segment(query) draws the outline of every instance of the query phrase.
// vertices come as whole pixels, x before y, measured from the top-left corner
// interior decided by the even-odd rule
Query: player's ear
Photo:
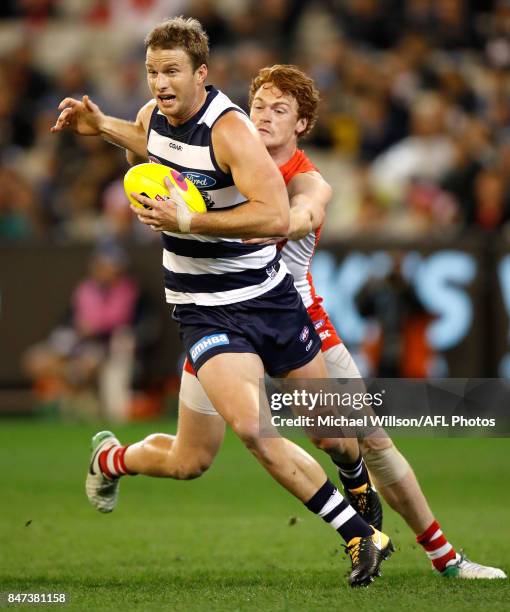
[[[206,65],[202,64],[196,71],[196,75],[198,79],[198,83],[201,85],[204,83],[207,77],[208,73],[208,69]]]
[[[297,136],[299,137],[306,129],[308,123],[307,119],[303,118],[301,118],[297,121],[295,131]]]

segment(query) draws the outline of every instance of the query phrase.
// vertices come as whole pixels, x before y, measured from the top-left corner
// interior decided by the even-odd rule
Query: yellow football
[[[139,208],[144,208],[144,206],[134,199],[130,193],[137,193],[156,200],[163,200],[170,196],[169,192],[164,182],[164,178],[167,177],[175,187],[182,198],[192,212],[201,213],[207,212],[206,206],[203,198],[200,192],[194,184],[182,174],[176,170],[166,165],[155,163],[143,163],[131,167],[125,175],[124,180],[124,189],[130,203]]]

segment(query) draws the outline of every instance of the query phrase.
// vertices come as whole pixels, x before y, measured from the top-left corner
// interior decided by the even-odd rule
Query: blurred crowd
[[[28,348],[22,358],[23,371],[33,383],[34,398],[40,406],[53,406],[65,417],[86,419],[104,417],[114,421],[124,421],[140,408],[140,400],[145,400],[145,408],[153,408],[149,397],[133,390],[147,383],[146,362],[159,334],[159,323],[152,310],[149,297],[129,271],[127,253],[118,245],[109,241],[101,241],[91,253],[87,273],[78,281],[62,314],[56,325],[45,338]]]
[[[335,190],[325,234],[338,236],[369,233],[400,238],[455,234],[468,230],[504,234],[510,215],[510,0],[218,0],[2,0],[0,12],[0,243],[38,239],[92,241],[108,237],[150,241],[158,238],[134,221],[123,194],[122,177],[127,168],[124,153],[99,139],[50,134],[61,98],[87,93],[107,113],[131,119],[148,98],[144,70],[143,35],[163,17],[182,13],[199,18],[211,40],[210,81],[246,108],[249,82],[261,66],[278,62],[296,63],[314,77],[321,94],[320,120],[305,145]]]

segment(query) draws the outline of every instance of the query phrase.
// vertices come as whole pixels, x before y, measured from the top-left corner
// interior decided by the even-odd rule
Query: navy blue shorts
[[[287,275],[277,287],[256,298],[232,304],[217,306],[198,306],[193,304],[175,305],[173,317],[179,324],[181,337],[191,364],[196,372],[210,358],[221,353],[254,353],[259,355],[269,376],[278,376],[300,367],[310,362],[321,349],[321,341],[315,330],[300,296],[294,286],[292,275]]]

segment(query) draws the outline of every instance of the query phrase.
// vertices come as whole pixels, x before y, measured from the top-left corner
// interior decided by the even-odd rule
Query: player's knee
[[[380,451],[391,447],[393,444],[392,440],[387,436],[371,436],[363,438],[359,442],[360,449],[363,455],[372,451]]]
[[[172,470],[171,476],[180,480],[191,480],[196,479],[203,475],[208,470],[212,463],[213,458],[205,454],[193,457],[190,461],[179,464],[176,470]]]
[[[411,468],[404,456],[397,449],[389,438],[366,438],[361,445],[362,452],[365,462],[375,486],[379,488],[392,485],[402,480],[409,472]]]
[[[243,443],[246,447],[251,448],[257,444],[257,440],[259,437],[259,428],[258,423],[254,422],[249,422],[236,420],[231,423],[231,426],[234,432]]]
[[[320,438],[312,437],[311,441],[317,449],[324,451],[330,455],[334,456],[338,456],[345,455],[349,453],[350,447],[348,440],[343,438]]]
[[[271,464],[271,453],[269,439],[261,437],[258,422],[253,423],[237,422],[239,423],[233,422],[232,425],[233,430],[247,448],[259,461],[265,465]]]

